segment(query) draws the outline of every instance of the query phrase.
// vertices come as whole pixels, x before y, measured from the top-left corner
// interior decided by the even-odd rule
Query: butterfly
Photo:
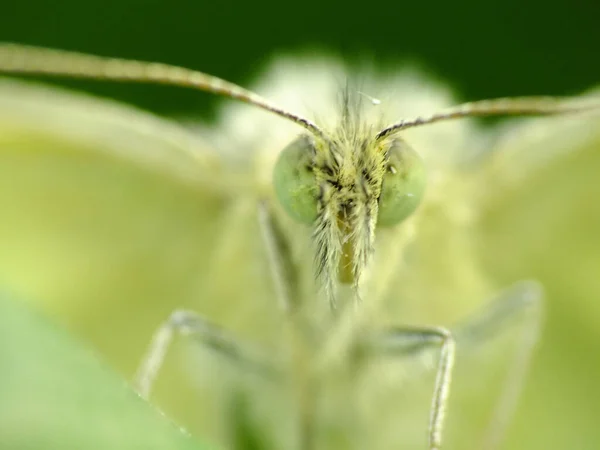
[[[11,83],[2,91],[3,151],[6,188],[24,183],[19,195],[32,205],[33,216],[17,214],[18,205],[11,197],[4,200],[16,223],[8,224],[30,242],[21,257],[40,254],[30,226],[42,220],[68,262],[48,276],[43,297],[64,296],[66,281],[96,286],[98,299],[108,297],[106,286],[120,285],[141,303],[154,301],[140,295],[141,280],[156,288],[153,297],[170,296],[177,307],[191,307],[202,297],[202,316],[186,310],[176,311],[157,333],[140,371],[139,390],[147,396],[174,332],[191,333],[234,363],[243,373],[255,371],[273,383],[288,403],[276,411],[286,410],[292,433],[275,432],[279,446],[309,449],[344,436],[360,449],[372,442],[365,430],[383,426],[362,416],[367,407],[345,412],[339,405],[372,403],[379,386],[370,382],[351,400],[336,392],[384,359],[427,357],[437,366],[427,436],[429,449],[440,448],[457,344],[465,346],[484,341],[517,316],[528,316],[510,374],[487,438],[490,448],[498,444],[504,432],[538,334],[541,304],[538,284],[526,282],[504,292],[487,310],[454,330],[436,326],[397,327],[417,302],[439,295],[455,308],[459,295],[489,294],[488,282],[476,260],[467,230],[476,222],[489,188],[483,189],[499,152],[485,151],[491,137],[472,124],[455,125],[452,120],[471,116],[573,113],[598,108],[597,99],[533,98],[489,100],[445,108],[450,96],[440,87],[423,82],[420,74],[409,73],[366,81],[360,88],[336,88],[345,70],[325,61],[312,61],[305,73],[296,72],[297,80],[286,79],[284,89],[276,79],[264,79],[264,88],[290,107],[282,108],[243,88],[205,74],[160,64],[118,60],[10,44],[0,46],[0,71],[170,84],[193,87],[247,103],[256,108],[226,110],[222,126],[195,132],[124,107]],[[144,255],[159,264],[169,283],[150,279],[144,268]],[[273,349],[271,357],[246,348],[244,333]],[[389,95],[400,86],[399,106],[387,100],[379,104],[367,95]],[[450,237],[434,250],[432,236],[440,227]],[[309,98],[316,121],[296,113]],[[575,115],[582,130],[594,129],[595,121]],[[482,159],[491,166],[474,174],[469,169]],[[11,257],[10,278],[20,278]],[[128,328],[140,318],[123,318]],[[173,209],[159,212],[155,208],[166,203]],[[203,224],[194,230],[184,228],[192,222]],[[431,269],[446,273],[434,279]],[[57,257],[49,248],[49,264]]]

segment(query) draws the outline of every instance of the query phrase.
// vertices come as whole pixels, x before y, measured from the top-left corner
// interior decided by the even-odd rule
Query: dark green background
[[[260,68],[267,57],[277,52],[319,47],[335,51],[351,62],[366,58],[380,66],[408,59],[417,59],[455,86],[465,99],[511,95],[556,94],[573,94],[600,82],[600,3],[596,0],[537,0],[405,2],[398,0],[382,2],[352,2],[308,0],[302,2],[254,1],[78,0],[4,0],[0,10],[0,39],[133,58],[154,60],[192,67],[244,84]],[[89,88],[96,92],[118,97],[161,112],[206,111],[209,97],[175,89],[146,86],[95,86]]]

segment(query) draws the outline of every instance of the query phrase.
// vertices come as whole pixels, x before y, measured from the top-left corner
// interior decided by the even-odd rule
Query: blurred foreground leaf
[[[4,450],[66,450],[70,449],[103,450],[136,449],[187,450],[207,448],[197,444],[146,402],[140,398],[121,380],[104,366],[86,349],[82,347],[69,335],[28,310],[23,302],[14,301],[5,295],[0,295],[0,447]]]

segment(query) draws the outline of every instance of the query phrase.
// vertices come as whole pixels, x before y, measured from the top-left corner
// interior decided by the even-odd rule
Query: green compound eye
[[[398,139],[393,144],[389,151],[388,163],[384,177],[381,194],[379,200],[378,224],[382,226],[393,226],[404,220],[414,212],[422,200],[426,183],[426,175],[424,163],[417,153],[403,141]]]
[[[290,216],[302,223],[313,224],[317,215],[317,204],[318,188],[312,168],[313,145],[309,137],[303,136],[294,141],[282,151],[275,166],[273,176],[275,192],[280,203]]]

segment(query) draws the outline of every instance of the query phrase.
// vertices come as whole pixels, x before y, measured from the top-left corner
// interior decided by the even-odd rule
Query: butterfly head
[[[399,137],[393,136],[382,138],[378,137],[379,128],[363,126],[363,121],[349,120],[344,116],[338,127],[330,134],[317,136],[305,134],[298,137],[282,151],[274,170],[274,183],[276,195],[281,204],[291,217],[313,227],[316,275],[329,294],[333,296],[337,283],[350,284],[357,286],[373,254],[376,226],[394,226],[411,215],[419,205],[423,197],[426,179],[424,165],[418,154]]]

